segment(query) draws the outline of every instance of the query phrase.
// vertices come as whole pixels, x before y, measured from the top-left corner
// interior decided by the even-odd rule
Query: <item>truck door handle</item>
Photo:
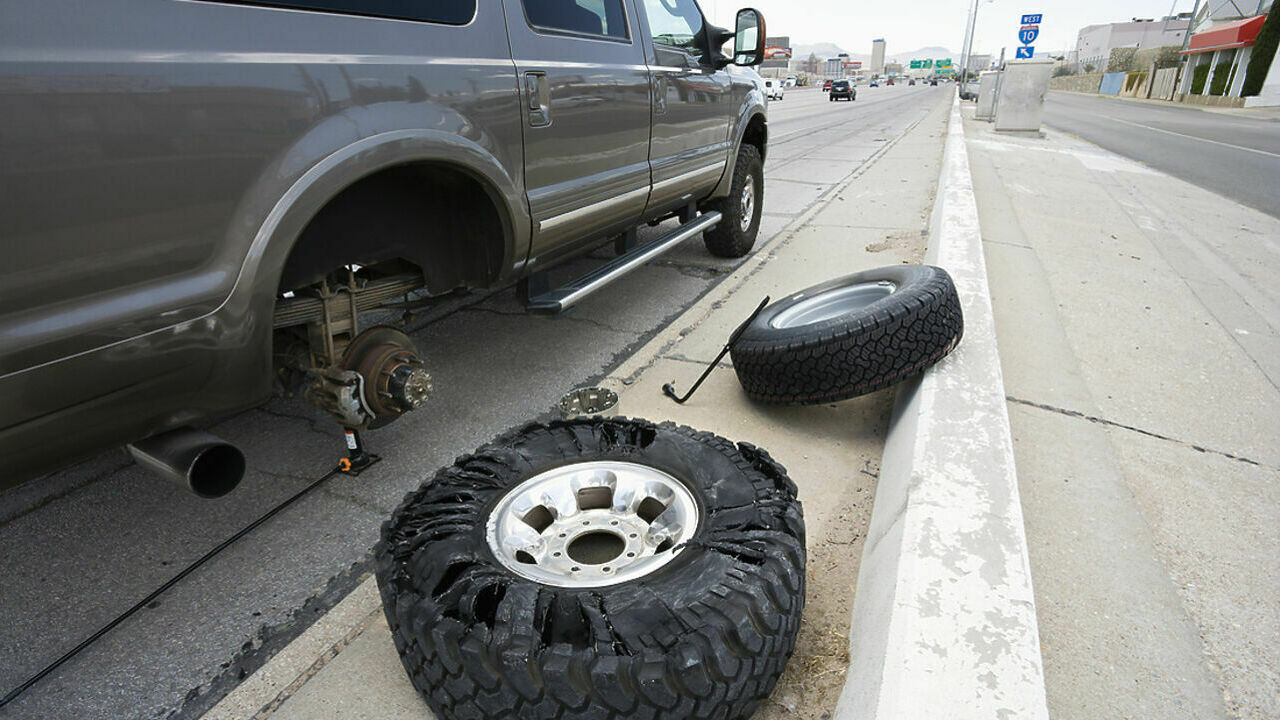
[[[549,103],[549,97],[546,73],[542,71],[529,71],[524,74],[525,93],[530,127],[542,127],[550,124]]]

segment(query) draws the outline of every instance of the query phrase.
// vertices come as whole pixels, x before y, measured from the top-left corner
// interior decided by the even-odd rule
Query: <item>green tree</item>
[[[1093,64],[1086,64],[1084,67],[1084,71],[1087,73],[1091,73],[1095,72],[1096,68]]]
[[[1260,93],[1280,41],[1280,1],[1273,4],[1254,45],[1242,89],[1242,96],[1254,96]]]

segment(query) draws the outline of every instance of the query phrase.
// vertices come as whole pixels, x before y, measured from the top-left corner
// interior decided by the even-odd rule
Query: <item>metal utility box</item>
[[[998,93],[1002,75],[1002,71],[981,71],[980,76],[980,83],[975,118],[981,120],[990,121],[994,119]]]
[[[1000,94],[995,111],[995,130],[1000,131],[1040,131],[1043,114],[1043,106],[1053,65],[1051,59],[1039,60],[1007,61],[1001,84]]]

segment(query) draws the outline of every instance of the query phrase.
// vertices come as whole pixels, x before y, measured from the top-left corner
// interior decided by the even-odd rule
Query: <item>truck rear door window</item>
[[[252,5],[407,20],[458,25],[465,25],[471,21],[476,11],[476,0],[234,0],[217,0],[229,4]]]
[[[529,24],[538,29],[607,37],[626,40],[628,36],[622,0],[522,0]]]

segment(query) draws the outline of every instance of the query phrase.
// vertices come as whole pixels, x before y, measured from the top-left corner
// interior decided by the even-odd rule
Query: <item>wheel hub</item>
[[[784,329],[817,323],[836,318],[868,306],[877,301],[892,294],[897,288],[896,284],[888,281],[879,281],[855,284],[820,293],[803,299],[779,313],[769,321],[770,326],[776,329]],[[799,294],[792,299],[800,299]]]
[[[755,199],[755,182],[753,176],[748,175],[743,187],[740,203],[740,216],[739,221],[741,230],[745,232],[749,231],[753,219]]]
[[[669,474],[649,466],[621,461],[593,461],[554,468],[526,480],[510,490],[492,511],[486,524],[486,539],[498,562],[516,574],[544,584],[563,587],[583,587],[612,585],[642,577],[669,563],[695,534],[699,524],[699,509],[688,487]]]

